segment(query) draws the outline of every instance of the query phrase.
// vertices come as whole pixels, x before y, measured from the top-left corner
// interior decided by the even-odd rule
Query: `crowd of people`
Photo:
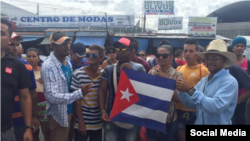
[[[107,48],[94,44],[88,47],[81,43],[72,43],[72,39],[61,32],[53,32],[49,38],[50,46],[53,50],[41,65],[39,50],[31,47],[26,51],[27,57],[25,62],[22,58],[23,49],[20,42],[23,38],[13,32],[12,24],[5,19],[1,19],[1,93],[1,141],[39,141],[39,131],[43,134],[45,141],[150,141],[172,141],[177,140],[186,141],[186,125],[230,125],[234,124],[241,125],[250,124],[250,61],[244,58],[243,54],[246,48],[246,39],[242,37],[237,37],[232,41],[232,45],[227,47],[225,41],[216,39],[210,42],[206,48],[201,47],[196,39],[187,39],[184,43],[183,49],[174,50],[169,41],[165,40],[159,43],[155,57],[147,60],[147,51],[140,51],[138,55],[139,42],[134,38],[122,38],[114,43],[112,47]],[[111,121],[110,116],[116,94],[116,86],[119,82],[120,72],[126,68],[157,76],[176,80],[176,88],[169,107],[166,122],[166,133],[140,126]]]

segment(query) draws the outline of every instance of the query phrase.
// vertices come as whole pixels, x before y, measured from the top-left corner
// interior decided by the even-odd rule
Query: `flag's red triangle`
[[[115,116],[132,105],[136,103],[140,100],[139,97],[136,92],[129,79],[124,71],[122,69],[120,76],[119,82],[116,94],[114,104],[112,109],[110,118],[112,119]],[[123,92],[124,93],[125,93],[127,92],[129,93],[129,97],[124,96]]]

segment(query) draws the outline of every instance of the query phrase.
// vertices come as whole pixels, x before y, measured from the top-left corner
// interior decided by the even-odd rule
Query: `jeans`
[[[16,140],[17,141],[23,141],[23,136],[25,132],[26,131],[25,126],[18,126],[14,127],[14,132]]]
[[[102,129],[96,130],[87,130],[86,132],[86,136],[85,136],[80,133],[79,133],[78,129],[74,129],[75,137],[75,141],[88,141],[88,137],[89,139],[89,141],[102,141]]]
[[[232,119],[232,123],[235,125],[245,125],[246,123],[245,116],[246,102],[242,103],[241,103],[237,105]]]
[[[177,116],[178,114],[177,123],[177,130],[184,130],[185,132],[186,128],[186,125],[194,125],[196,118],[196,112],[185,111],[181,110],[177,110]]]
[[[129,129],[125,129],[117,126],[111,122],[105,122],[103,128],[104,126],[104,140],[107,141],[119,141],[119,137],[122,136],[122,141],[135,141],[138,133],[139,127],[135,125],[134,126],[133,128]]]
[[[246,125],[250,125],[250,98],[249,98],[246,103],[246,108],[245,106],[246,110],[245,108],[245,113]]]
[[[8,129],[4,131],[1,131],[1,141],[16,141],[15,138],[15,137],[14,133],[12,129]]]
[[[148,129],[147,127],[147,138],[151,140],[164,141],[173,141],[174,135],[176,131],[177,127],[177,120],[175,120],[175,121],[171,123],[167,123],[166,126],[166,130],[167,134],[163,133],[162,132],[151,129]]]

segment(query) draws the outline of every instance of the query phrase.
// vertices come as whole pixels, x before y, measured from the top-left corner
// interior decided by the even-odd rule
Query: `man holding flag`
[[[177,80],[176,86],[178,91],[179,91],[178,96],[181,102],[188,108],[196,108],[196,119],[195,124],[199,125],[203,124],[204,125],[218,125],[216,124],[225,125],[231,125],[232,123],[231,119],[234,113],[236,107],[238,95],[238,84],[236,79],[230,74],[228,70],[224,69],[234,65],[236,61],[236,57],[233,53],[227,52],[227,48],[226,43],[222,40],[212,40],[209,45],[206,52],[200,53],[196,53],[203,59],[204,59],[208,69],[210,73],[209,75],[201,79],[195,87],[192,87],[189,83],[184,80]]]
[[[113,106],[116,95],[115,89],[119,81],[121,69],[122,70],[125,68],[131,69],[142,72],[146,72],[144,68],[141,64],[135,63],[130,61],[131,56],[132,52],[131,51],[132,49],[130,44],[130,40],[126,38],[121,38],[119,41],[115,42],[113,46],[114,46],[116,50],[118,63],[114,65],[110,65],[102,72],[100,85],[98,93],[98,104],[101,111],[101,117],[104,122],[105,122],[103,127],[104,129],[104,135],[105,141],[118,141],[119,136],[123,136],[123,141],[135,141],[139,128],[139,126],[134,125],[130,124],[126,124],[114,122],[110,122],[109,114],[110,115],[111,114],[111,110]],[[130,95],[125,90],[123,100],[129,99]],[[109,93],[107,105],[107,109],[105,109],[105,105],[107,90],[109,90]]]

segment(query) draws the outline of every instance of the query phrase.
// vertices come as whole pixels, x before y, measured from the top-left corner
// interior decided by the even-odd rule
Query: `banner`
[[[172,17],[170,18],[159,18],[158,26],[158,30],[177,30],[182,29],[182,22],[183,18],[181,17]]]
[[[147,15],[174,15],[174,1],[144,1],[144,13]]]
[[[189,17],[188,30],[188,35],[191,36],[208,36],[215,37],[216,33],[217,17]]]
[[[94,26],[98,26],[98,27],[102,26],[106,26],[106,21],[108,26],[134,26],[134,15],[111,15],[107,16],[107,20],[105,15],[101,15],[96,16],[92,15],[84,16],[76,16],[72,15],[74,16],[31,16],[11,17],[3,17],[5,18],[12,21],[16,24],[17,28],[31,27],[75,27]]]

